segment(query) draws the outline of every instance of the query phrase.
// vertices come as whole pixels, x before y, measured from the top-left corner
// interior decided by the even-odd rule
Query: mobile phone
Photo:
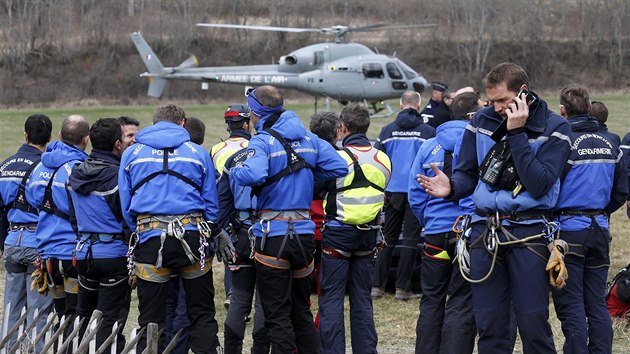
[[[520,98],[522,94],[525,94],[526,96],[525,100],[529,106],[537,100],[537,97],[532,94],[532,93],[525,89],[521,89],[517,95],[517,97],[519,97]]]

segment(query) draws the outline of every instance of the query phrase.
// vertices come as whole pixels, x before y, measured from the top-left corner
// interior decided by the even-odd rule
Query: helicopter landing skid
[[[362,103],[368,110],[370,114],[370,118],[384,118],[392,116],[395,112],[387,101],[373,102],[368,102],[367,100],[363,100]],[[326,107],[326,111],[331,111],[331,97],[325,97]],[[318,98],[319,97],[315,96],[314,105],[314,112],[318,112]],[[345,106],[348,102],[346,101],[341,104]],[[381,106],[378,105],[381,104]]]
[[[363,103],[370,113],[370,118],[385,118],[390,116],[395,113],[388,101],[372,102],[368,102],[367,100],[363,100]],[[378,106],[379,102],[382,106]]]

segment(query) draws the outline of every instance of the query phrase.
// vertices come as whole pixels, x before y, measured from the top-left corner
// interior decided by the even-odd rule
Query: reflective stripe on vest
[[[228,158],[238,151],[248,146],[249,140],[245,138],[241,137],[235,137],[226,140],[213,146],[211,150],[211,154],[214,166],[221,176],[226,162]]]
[[[328,193],[335,193],[336,210],[330,210],[333,208],[327,206],[331,196],[328,196],[324,201],[324,207],[327,216],[333,217],[337,220],[346,224],[355,225],[367,224],[373,221],[378,215],[384,204],[384,191],[380,191],[371,186],[347,189],[341,192],[332,191]],[[358,162],[361,169],[367,180],[375,185],[384,189],[391,175],[391,163],[385,154],[374,148],[370,148],[365,151],[360,150],[355,147],[347,148],[352,152]],[[355,174],[352,160],[345,151],[338,151],[341,155],[349,164],[349,172],[345,177],[336,179],[336,190],[349,186],[354,180]]]

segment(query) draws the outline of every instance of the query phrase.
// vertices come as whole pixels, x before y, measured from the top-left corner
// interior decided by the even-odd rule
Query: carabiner
[[[171,222],[174,224],[172,231],[174,237],[180,240],[182,239],[185,233],[185,229],[183,224],[180,219],[176,219]]]

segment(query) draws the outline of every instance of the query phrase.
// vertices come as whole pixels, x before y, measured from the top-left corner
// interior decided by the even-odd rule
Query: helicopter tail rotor
[[[194,55],[192,55],[189,57],[176,67],[175,66],[175,70],[185,69],[190,68],[197,67],[198,65],[198,60],[196,56]]]

